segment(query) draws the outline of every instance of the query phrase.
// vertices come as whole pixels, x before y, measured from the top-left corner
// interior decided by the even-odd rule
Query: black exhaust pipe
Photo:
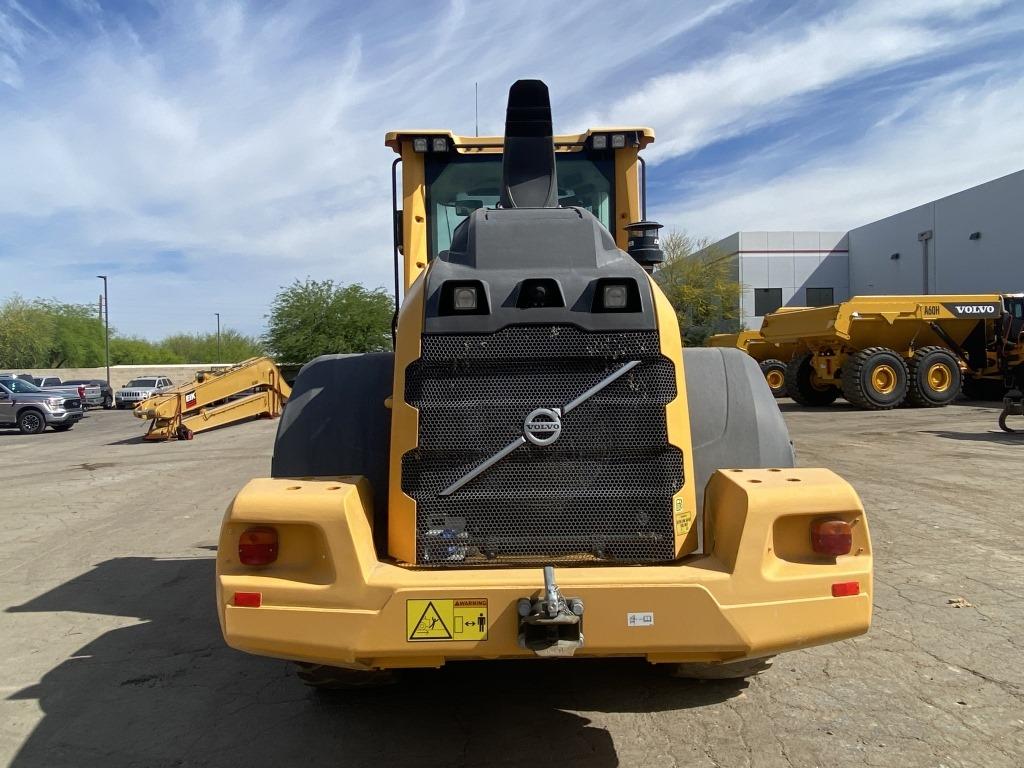
[[[558,208],[558,194],[549,92],[545,83],[539,80],[520,80],[511,85],[507,105],[500,205],[504,208]]]

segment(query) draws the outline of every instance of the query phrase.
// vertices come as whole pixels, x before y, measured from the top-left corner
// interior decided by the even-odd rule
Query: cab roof
[[[401,151],[400,141],[417,137],[428,137],[443,136],[449,139],[457,151],[466,152],[491,152],[500,150],[504,142],[504,136],[459,136],[448,130],[425,129],[421,130],[402,130],[387,132],[385,136],[385,144],[397,153]],[[637,133],[640,149],[644,148],[655,140],[654,130],[648,127],[632,126],[607,127],[592,128],[581,134],[563,134],[554,136],[555,148],[583,146],[593,134]]]

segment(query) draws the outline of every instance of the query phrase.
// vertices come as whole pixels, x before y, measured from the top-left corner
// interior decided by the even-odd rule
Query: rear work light
[[[259,526],[246,529],[240,537],[238,547],[239,560],[243,565],[260,566],[271,564],[277,559],[278,551],[278,535],[276,529],[266,526]]]
[[[811,526],[811,541],[813,550],[818,554],[836,556],[849,554],[852,548],[852,531],[851,524],[843,520],[827,519],[814,521]]]

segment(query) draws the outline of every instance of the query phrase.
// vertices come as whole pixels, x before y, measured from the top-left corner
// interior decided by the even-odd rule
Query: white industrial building
[[[820,306],[842,301],[854,295],[1024,292],[1024,170],[845,232],[737,232],[711,245],[705,253],[711,257],[729,259],[734,278],[742,284],[741,319],[744,328],[759,328],[764,314],[783,306]]]

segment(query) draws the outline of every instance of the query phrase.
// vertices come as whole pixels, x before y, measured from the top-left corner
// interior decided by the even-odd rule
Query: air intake
[[[541,80],[519,80],[511,86],[507,105],[500,206],[504,208],[553,208],[558,206],[557,184],[550,101],[547,87]]]

